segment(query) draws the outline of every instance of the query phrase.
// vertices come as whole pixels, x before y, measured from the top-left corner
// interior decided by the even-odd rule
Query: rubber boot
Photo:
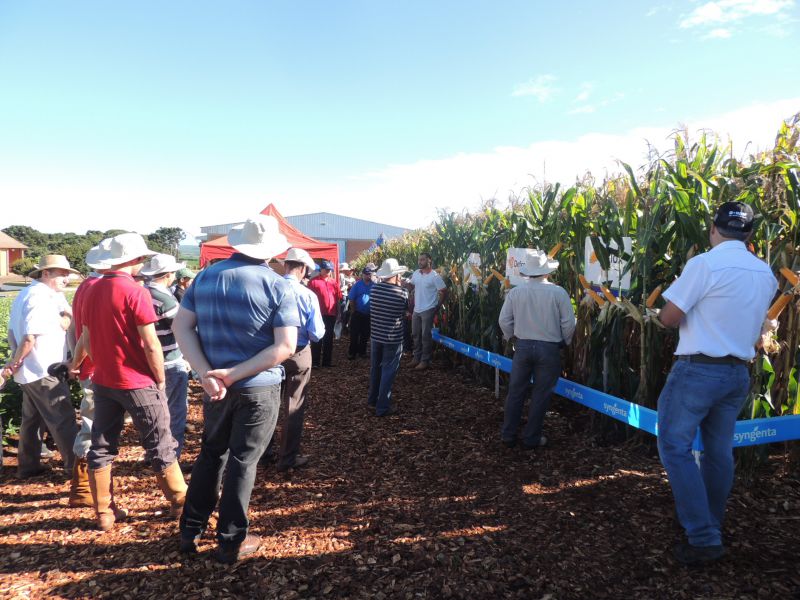
[[[96,525],[99,530],[104,531],[108,531],[113,527],[116,520],[115,513],[112,507],[112,490],[111,465],[96,470],[90,469],[88,472],[88,477],[96,514]]]
[[[176,460],[167,467],[160,473],[156,473],[157,480],[164,495],[171,505],[170,516],[177,519],[181,516],[188,486],[186,484],[178,461]]]
[[[89,483],[88,466],[86,459],[80,459],[76,458],[73,468],[70,487],[69,502],[69,507],[94,507],[94,502]]]

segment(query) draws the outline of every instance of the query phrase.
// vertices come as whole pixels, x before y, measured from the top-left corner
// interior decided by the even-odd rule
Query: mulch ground
[[[800,480],[787,472],[783,455],[773,455],[750,487],[738,480],[730,502],[726,531],[729,557],[705,570],[689,570],[674,563],[669,550],[680,537],[667,480],[656,456],[636,445],[602,446],[587,435],[588,412],[564,400],[557,400],[546,424],[550,445],[533,453],[505,449],[497,442],[503,404],[440,361],[424,374],[402,367],[394,388],[400,415],[378,419],[366,407],[368,361],[347,362],[342,341],[336,348],[337,367],[313,372],[303,449],[313,460],[307,468],[283,475],[271,467],[260,468],[250,508],[252,530],[265,538],[258,556],[228,568],[213,560],[214,535],[204,538],[199,557],[187,558],[177,553],[176,523],[165,518],[166,506],[149,471],[137,462],[141,452],[130,427],[114,471],[117,497],[131,512],[131,518],[106,534],[92,530],[93,511],[66,507],[68,484],[55,474],[22,481],[15,478],[15,450],[10,448],[0,480],[0,597],[185,598],[553,598],[799,598]],[[196,430],[187,434],[186,461],[196,456],[202,426],[199,395],[192,393],[190,422]]]

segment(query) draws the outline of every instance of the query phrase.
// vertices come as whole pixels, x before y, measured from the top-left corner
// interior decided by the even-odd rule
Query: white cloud
[[[580,91],[573,102],[586,102],[590,97],[593,90],[594,86],[591,82],[583,82],[580,87]]]
[[[532,79],[525,83],[516,85],[511,95],[514,97],[522,97],[531,96],[536,97],[541,104],[547,101],[559,90],[554,85],[556,78],[550,74],[544,74]]]
[[[595,112],[596,108],[592,105],[582,105],[568,111],[567,115],[568,114],[574,115],[575,114],[590,114]]]
[[[28,172],[0,163],[0,198],[14,199],[3,206],[2,225],[27,224],[44,231],[79,231],[125,227],[148,233],[160,226],[179,226],[193,233],[202,225],[240,221],[272,202],[286,215],[325,211],[408,227],[424,226],[435,219],[437,206],[457,211],[479,207],[482,199],[497,198],[502,201],[526,187],[545,180],[569,185],[589,170],[598,178],[620,171],[617,159],[638,167],[646,162],[648,141],[663,152],[671,148],[670,133],[684,121],[695,140],[699,129],[708,129],[733,140],[735,157],[772,146],[780,121],[800,110],[800,97],[752,105],[710,118],[692,118],[661,112],[657,121],[615,135],[589,132],[577,138],[541,140],[526,146],[500,147],[477,153],[461,153],[447,157],[386,166],[371,172],[322,178],[305,172],[279,182],[267,176],[246,181],[200,172],[153,181],[137,171],[99,174],[82,172],[68,165],[41,167]]]
[[[731,38],[732,34],[731,30],[723,28],[715,28],[710,31],[705,37],[709,39],[726,39]]]
[[[680,21],[680,28],[691,28],[699,26],[711,26],[737,22],[749,18],[759,16],[770,16],[783,14],[795,5],[795,0],[717,0],[715,1],[707,2],[697,7]]]

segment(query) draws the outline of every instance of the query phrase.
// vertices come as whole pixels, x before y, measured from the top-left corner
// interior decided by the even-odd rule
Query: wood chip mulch
[[[737,480],[730,502],[725,531],[728,557],[703,570],[681,568],[671,557],[670,549],[680,538],[668,482],[656,456],[639,445],[601,445],[587,434],[588,411],[558,398],[546,420],[549,446],[531,453],[503,448],[498,439],[503,402],[437,360],[428,372],[410,371],[405,357],[394,388],[400,415],[376,419],[366,407],[369,360],[347,361],[344,339],[336,344],[336,367],[313,371],[302,451],[312,459],[307,468],[279,475],[273,467],[260,467],[250,507],[251,529],[265,540],[257,557],[226,567],[213,560],[213,531],[203,541],[199,557],[187,558],[177,552],[177,524],[165,517],[167,507],[150,472],[138,462],[141,452],[130,426],[114,469],[117,498],[131,511],[131,518],[106,534],[92,530],[93,510],[67,508],[68,483],[59,474],[58,454],[53,473],[24,481],[15,478],[15,448],[8,448],[0,481],[0,598],[281,598],[515,598],[538,599],[603,598],[800,598],[797,553],[800,548],[800,479],[789,470],[779,445],[751,486]],[[194,387],[184,463],[196,457],[202,426],[200,398]]]

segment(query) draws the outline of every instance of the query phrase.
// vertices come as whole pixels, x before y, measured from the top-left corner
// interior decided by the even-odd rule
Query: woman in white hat
[[[517,443],[517,432],[531,376],[534,378],[527,423],[522,435],[522,445],[527,450],[546,445],[547,439],[542,433],[544,417],[561,370],[560,347],[570,344],[575,328],[575,316],[568,293],[562,288],[550,282],[547,276],[558,268],[558,261],[549,258],[544,251],[532,250],[527,253],[525,262],[520,268],[520,274],[529,278],[527,282],[511,290],[505,299],[499,318],[499,324],[506,339],[516,339],[507,399],[505,405],[505,416],[501,434],[502,443],[511,448]]]

